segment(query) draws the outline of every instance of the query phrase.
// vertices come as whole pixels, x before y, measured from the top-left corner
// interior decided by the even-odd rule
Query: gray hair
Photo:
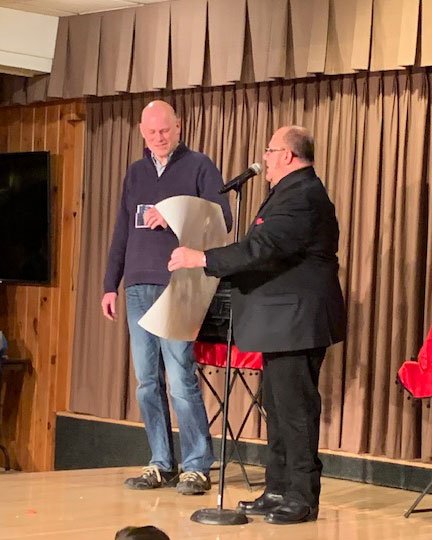
[[[314,140],[312,135],[306,128],[299,126],[290,126],[284,134],[283,137],[284,142],[295,155],[302,160],[312,163],[314,162]]]

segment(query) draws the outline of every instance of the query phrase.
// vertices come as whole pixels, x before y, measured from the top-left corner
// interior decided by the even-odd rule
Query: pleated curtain
[[[414,407],[394,383],[400,363],[416,354],[432,321],[431,273],[432,269],[431,116],[430,74],[426,69],[413,72],[392,72],[244,85],[123,96],[91,100],[88,104],[85,195],[72,380],[71,410],[118,419],[140,420],[134,396],[135,382],[129,359],[123,290],[120,295],[119,320],[115,325],[103,319],[100,309],[103,276],[126,165],[142,156],[143,144],[138,127],[142,107],[157,96],[171,102],[181,118],[183,139],[192,149],[206,152],[221,170],[226,181],[254,162],[260,160],[273,131],[282,125],[297,124],[307,126],[316,138],[316,169],[335,204],[340,228],[340,278],[348,309],[348,336],[346,342],[330,348],[323,366],[320,384],[323,405],[320,447],[358,453],[365,452],[394,458],[431,460],[432,434],[430,412],[426,405]],[[245,184],[240,231],[245,233],[267,191],[267,184],[262,175]],[[249,403],[245,392],[239,385],[233,392],[231,420],[237,427]],[[256,414],[249,420],[245,434],[249,437],[265,437],[265,428]],[[224,370],[211,370],[210,379],[220,389]],[[209,413],[214,412],[215,403],[204,386],[204,396]],[[256,389],[255,373],[246,373]]]

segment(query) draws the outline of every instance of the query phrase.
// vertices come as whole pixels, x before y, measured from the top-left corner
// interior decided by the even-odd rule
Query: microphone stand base
[[[244,515],[233,510],[214,508],[206,508],[195,511],[192,515],[190,519],[195,522],[210,525],[243,525],[248,523],[248,518]]]

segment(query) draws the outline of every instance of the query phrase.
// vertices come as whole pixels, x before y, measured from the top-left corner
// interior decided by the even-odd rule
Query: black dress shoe
[[[317,520],[318,514],[318,506],[312,507],[295,502],[289,502],[281,505],[276,509],[268,512],[265,517],[266,522],[274,524],[293,524]]]
[[[283,502],[284,498],[282,494],[269,492],[265,492],[259,497],[253,501],[239,501],[237,508],[237,512],[243,513],[249,515],[265,515],[272,511],[276,510]]]

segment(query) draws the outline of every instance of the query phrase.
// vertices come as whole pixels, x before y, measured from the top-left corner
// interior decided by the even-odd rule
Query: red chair
[[[424,343],[420,350],[416,361],[410,360],[405,361],[400,368],[397,375],[397,379],[404,389],[408,391],[411,396],[416,399],[428,399],[432,398],[432,326]]]
[[[417,360],[408,360],[403,363],[398,372],[397,377],[397,382],[415,399],[432,399],[432,326],[418,354]],[[432,511],[432,509],[423,509],[415,510],[416,507],[428,492],[432,486],[432,480],[430,482],[404,515],[407,519],[411,513],[419,512]]]

